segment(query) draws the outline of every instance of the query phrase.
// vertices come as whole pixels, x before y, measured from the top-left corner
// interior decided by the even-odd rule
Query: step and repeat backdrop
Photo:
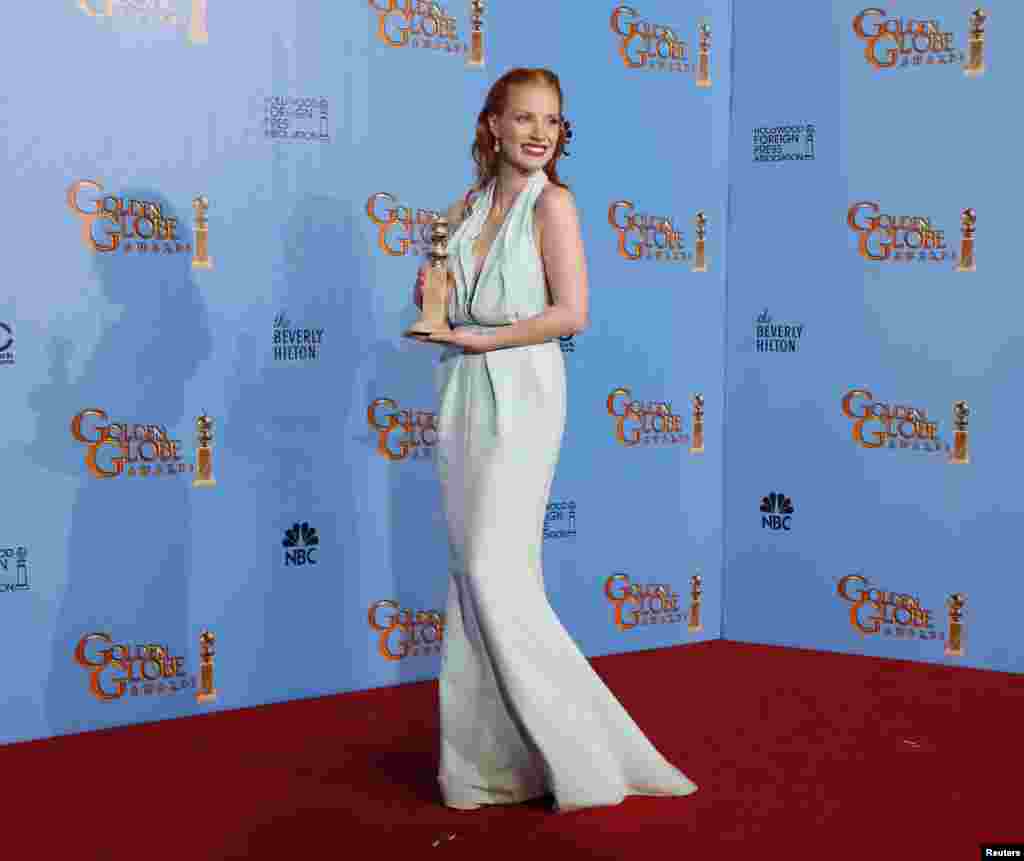
[[[1013,540],[1024,523],[1021,449],[1011,442],[1024,417],[1024,295],[1010,277],[1019,170],[1019,93],[1024,65],[1009,43],[1024,25],[1022,4],[926,0],[870,6],[856,0],[801,5],[799,15],[756,3],[736,3],[730,179],[725,495],[725,638],[1024,673],[1024,639],[1013,608],[1021,597]]]
[[[605,2],[366,0],[47,0],[9,10],[0,62],[9,83],[3,102],[8,273],[0,298],[0,389],[4,397],[0,460],[0,743],[435,678],[444,637],[448,554],[434,457],[437,348],[400,337],[418,313],[412,302],[413,277],[430,248],[430,225],[475,179],[469,146],[489,85],[511,67],[549,67],[560,76],[573,136],[560,168],[580,211],[590,276],[591,325],[562,343],[570,387],[567,432],[545,522],[545,579],[551,603],[586,655],[628,652],[722,636],[723,478],[732,5],[728,0]],[[921,349],[971,334],[1008,378],[1015,354],[997,343],[996,319],[1012,327],[1009,300],[996,299],[996,181],[975,185],[976,91],[995,77],[943,94],[915,140],[911,89],[881,95],[901,127],[878,147],[892,156],[885,173],[867,170],[850,200],[877,200],[881,213],[927,213],[953,237],[960,207],[979,210],[979,271],[934,287],[887,263],[864,287],[883,302],[889,285],[903,288],[905,313],[879,306],[876,325],[896,326]],[[868,330],[874,352],[856,373],[828,373],[823,447],[849,445],[849,421],[839,411],[843,385],[871,387],[850,409],[904,397],[938,412],[961,397],[977,412],[978,463],[945,480],[946,509],[931,488],[899,479],[894,456],[878,492],[935,508],[928,520],[908,506],[914,560],[935,549],[943,563],[866,573],[883,588],[917,590],[926,576],[929,609],[946,589],[970,589],[963,560],[933,533],[971,511],[1010,518],[1010,500],[988,496],[1011,466],[986,427],[1014,408],[977,380],[983,350],[904,354],[905,372],[880,359],[886,340]],[[758,425],[777,427],[797,392],[789,385],[751,409]],[[864,510],[831,482],[820,504],[846,520]],[[801,253],[805,242],[787,237],[758,260],[758,271]],[[809,317],[809,302],[795,296],[770,304],[781,321]],[[799,230],[820,229],[833,214],[820,200],[802,210]],[[814,282],[821,296],[849,263],[833,254]],[[848,84],[866,113],[874,78]],[[784,475],[800,474],[797,450],[779,450]],[[772,471],[758,487],[802,496]],[[758,576],[793,576],[761,554]],[[819,162],[765,167],[817,173],[826,176]],[[978,312],[980,329],[941,325]],[[864,548],[886,538],[880,512]],[[816,368],[836,334],[820,332]],[[930,100],[947,84],[927,84]]]

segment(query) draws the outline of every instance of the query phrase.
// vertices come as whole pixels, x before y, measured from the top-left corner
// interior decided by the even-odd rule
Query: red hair
[[[478,116],[475,138],[471,148],[471,153],[477,169],[477,182],[475,188],[481,190],[497,175],[499,153],[495,152],[495,138],[488,122],[488,115],[500,116],[506,109],[509,97],[509,88],[514,85],[538,85],[551,87],[558,97],[560,119],[563,102],[563,96],[559,80],[555,73],[545,68],[515,68],[502,75],[490,88],[483,107]],[[566,140],[566,129],[563,119],[553,157],[543,168],[551,182],[564,188],[568,187],[557,175],[557,162],[564,152]]]

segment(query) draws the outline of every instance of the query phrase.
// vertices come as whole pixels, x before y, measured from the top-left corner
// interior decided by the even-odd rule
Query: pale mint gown
[[[441,753],[439,779],[445,804],[462,808],[518,802],[552,792],[558,812],[619,803],[628,795],[688,795],[698,788],[658,752],[603,683],[556,616],[545,595],[541,561],[544,518],[566,419],[566,373],[557,338],[544,343],[469,355],[447,345],[437,370],[439,397],[437,458],[450,539],[450,574],[440,680]],[[480,196],[471,214],[449,238],[449,264],[457,285],[450,293],[449,316],[452,327],[473,326],[482,331],[540,314],[548,303],[545,275],[534,237],[534,206],[549,178],[537,170],[516,199],[486,257],[475,288],[471,285],[476,265],[472,248],[492,207],[493,181]]]

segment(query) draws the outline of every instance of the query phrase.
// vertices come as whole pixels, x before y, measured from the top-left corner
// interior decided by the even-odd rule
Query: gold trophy
[[[196,699],[199,704],[214,702],[217,697],[217,691],[214,685],[214,653],[215,635],[211,632],[205,629],[199,636],[201,652],[200,681],[200,689],[196,695]]]
[[[954,464],[966,464],[970,463],[968,440],[968,429],[969,409],[966,401],[958,401],[953,404],[954,422],[954,444],[949,463]]]
[[[702,602],[702,578],[699,573],[691,576],[691,603],[688,622],[688,631],[692,633],[702,631],[703,625],[700,616],[700,606]]]
[[[692,272],[708,272],[708,261],[705,254],[705,240],[707,220],[703,211],[698,211],[695,218],[696,230],[696,236],[694,264],[692,268]]]
[[[482,23],[485,6],[484,0],[470,0],[471,17],[470,50],[466,62],[466,67],[477,69],[483,69],[485,65],[485,59]]]
[[[209,202],[205,195],[200,195],[193,200],[192,204],[195,211],[195,224],[194,228],[195,238],[195,246],[192,264],[193,268],[213,269],[213,262],[208,253],[208,221],[206,214],[209,207]]]
[[[964,646],[964,627],[963,622],[964,608],[966,601],[966,595],[962,593],[952,593],[947,600],[949,632],[944,651],[945,656],[963,657],[965,653]]]
[[[427,273],[422,290],[423,297],[421,317],[403,334],[407,337],[427,337],[433,333],[451,332],[447,310],[451,276],[448,270],[448,254],[447,245],[449,224],[446,218],[440,217],[433,221],[431,232],[431,266]]]
[[[192,0],[192,8],[188,38],[191,44],[207,44],[209,39],[207,27],[207,6],[208,0]]]
[[[711,27],[706,18],[700,25],[698,29],[700,35],[698,64],[696,86],[702,88],[707,88],[711,87],[709,57],[711,38]]]
[[[702,394],[698,393],[692,398],[693,414],[692,419],[693,423],[693,427],[690,451],[691,454],[700,454],[704,453],[704,399]]]
[[[981,76],[985,72],[984,54],[985,24],[988,17],[982,8],[977,8],[970,14],[970,30],[968,44],[968,59],[964,69],[964,74],[969,77]]]
[[[213,419],[204,414],[196,418],[196,437],[198,445],[196,451],[195,477],[192,484],[194,488],[215,486],[217,482],[213,477],[212,450],[213,432],[212,434]]]
[[[971,272],[976,271],[976,267],[974,251],[974,240],[976,220],[976,212],[971,207],[962,211],[961,216],[961,247],[960,262],[956,267],[957,272]]]

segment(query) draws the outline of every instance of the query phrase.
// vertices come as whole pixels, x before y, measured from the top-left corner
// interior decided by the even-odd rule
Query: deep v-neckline
[[[470,297],[475,294],[480,279],[498,239],[508,220],[510,214],[523,191],[520,191],[513,202],[506,211],[486,251],[482,256],[476,252],[475,247],[479,238],[480,234],[473,238],[470,245],[470,250],[473,263],[473,277],[469,293]],[[497,190],[496,185],[492,189],[491,204],[485,217],[480,233],[484,232],[497,198]]]

